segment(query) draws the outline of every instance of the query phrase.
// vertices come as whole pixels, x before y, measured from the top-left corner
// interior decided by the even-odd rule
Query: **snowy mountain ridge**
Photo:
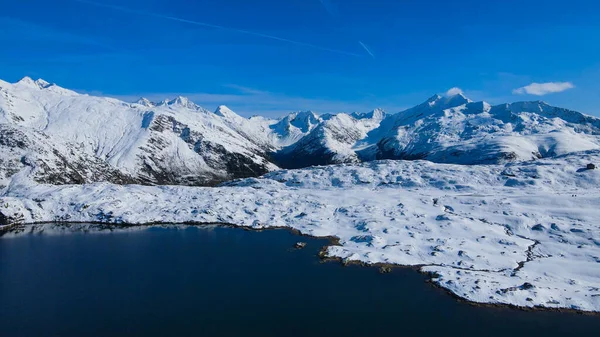
[[[231,179],[260,175],[278,168],[300,168],[312,165],[351,163],[381,159],[426,159],[434,162],[464,164],[491,164],[531,160],[600,148],[600,119],[569,110],[550,106],[543,102],[522,102],[492,106],[485,102],[473,102],[462,94],[447,96],[434,95],[422,104],[395,114],[386,114],[381,108],[365,113],[344,113],[319,115],[311,111],[293,112],[279,119],[258,117],[244,118],[222,104],[212,112],[182,96],[153,103],[144,97],[131,104],[112,98],[80,94],[40,79],[26,77],[15,83],[0,81],[0,126],[6,130],[0,143],[0,186],[5,185],[9,176],[26,167],[34,167],[33,174],[41,181],[48,182],[64,167],[69,166],[81,178],[56,181],[57,183],[107,181],[123,183],[209,185]],[[33,141],[42,137],[45,141]],[[87,168],[81,171],[74,167]]]

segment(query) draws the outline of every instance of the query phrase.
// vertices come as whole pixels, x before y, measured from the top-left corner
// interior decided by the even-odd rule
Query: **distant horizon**
[[[396,114],[424,103],[435,96],[446,97],[461,95],[475,103],[478,102],[484,102],[490,104],[491,106],[523,102],[540,102],[560,108],[571,110],[595,117],[600,117],[599,115],[590,114],[565,106],[560,106],[554,105],[542,99],[523,100],[519,100],[507,102],[492,103],[484,100],[474,100],[458,88],[452,88],[443,93],[435,93],[423,98],[418,102],[398,110],[389,110],[384,107],[373,107],[362,110],[340,110],[322,111],[314,109],[296,109],[282,110],[281,115],[273,115],[257,113],[250,114],[246,111],[236,109],[226,102],[217,103],[210,106],[205,102],[194,99],[198,94],[172,93],[168,96],[149,95],[150,97],[146,96],[126,95],[108,95],[95,91],[91,91],[79,90],[66,87],[60,84],[44,78],[36,78],[26,75],[15,81],[8,81],[0,78],[0,81],[4,81],[13,84],[15,84],[26,79],[34,81],[42,81],[61,88],[73,91],[79,94],[100,97],[113,98],[128,103],[135,103],[142,99],[146,99],[151,103],[156,105],[182,97],[187,99],[200,107],[213,112],[222,106],[226,107],[242,117],[248,118],[257,116],[276,119],[280,119],[292,113],[307,112],[311,112],[317,115],[334,114],[338,114],[343,113],[347,114],[360,113],[367,113],[377,110],[381,110],[390,115]]]

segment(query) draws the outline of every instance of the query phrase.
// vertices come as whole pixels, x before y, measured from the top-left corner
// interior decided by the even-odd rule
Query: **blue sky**
[[[474,0],[452,1],[394,0],[187,0],[26,0],[18,1],[0,0],[0,78],[13,82],[26,75],[47,80],[83,92],[113,96],[129,100],[142,96],[157,100],[183,94],[210,110],[223,103],[243,115],[259,114],[277,116],[289,111],[310,109],[319,112],[366,111],[380,106],[392,113],[419,103],[435,93],[443,93],[454,87],[460,88],[472,99],[497,103],[538,99],[600,117],[600,2],[593,0],[547,1],[535,0]]]

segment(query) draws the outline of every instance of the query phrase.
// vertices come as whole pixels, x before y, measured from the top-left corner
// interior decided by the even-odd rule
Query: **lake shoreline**
[[[247,231],[258,232],[269,230],[285,230],[297,236],[318,239],[325,239],[330,241],[318,251],[317,257],[324,263],[331,262],[339,263],[344,266],[355,265],[371,268],[379,268],[381,273],[386,273],[393,269],[411,269],[427,277],[427,283],[442,292],[450,296],[459,303],[463,303],[478,307],[515,310],[530,312],[542,311],[549,312],[567,313],[590,316],[600,317],[600,312],[579,310],[566,308],[556,308],[540,306],[530,307],[499,303],[485,303],[470,301],[463,298],[458,295],[434,282],[435,273],[421,271],[421,268],[429,265],[401,265],[390,263],[369,263],[351,260],[347,261],[339,257],[327,256],[327,249],[332,246],[341,246],[338,237],[332,236],[326,236],[322,237],[305,234],[294,228],[283,226],[266,226],[262,228],[257,228],[227,223],[218,223],[196,222],[192,221],[184,222],[154,222],[139,224],[133,224],[123,223],[115,224],[103,222],[92,222],[88,221],[82,222],[77,221],[69,222],[61,221],[59,222],[39,222],[15,224],[4,226],[0,229],[0,239],[9,233],[22,234],[26,234],[24,229],[29,226],[44,225],[55,225],[63,227],[68,227],[72,225],[88,224],[97,226],[98,232],[105,230],[138,228],[159,226],[166,227],[182,226],[199,228],[209,226],[217,226],[223,228],[235,228]],[[20,227],[24,230],[19,232]]]

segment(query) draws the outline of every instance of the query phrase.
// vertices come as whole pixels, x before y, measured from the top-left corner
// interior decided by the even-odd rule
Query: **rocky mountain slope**
[[[524,102],[494,106],[484,102],[472,102],[461,94],[449,97],[435,96],[415,107],[389,116],[380,110],[364,113],[318,115],[310,111],[292,113],[278,120],[259,117],[243,118],[225,106],[209,111],[182,97],[155,103],[143,98],[132,104],[111,98],[83,95],[47,82],[26,77],[17,83],[0,82],[0,187],[7,184],[10,176],[28,167],[37,181],[62,184],[104,181],[120,183],[210,185],[226,180],[260,175],[279,168],[300,168],[308,166],[387,159],[426,159],[434,162],[465,164],[489,164],[531,160],[600,148],[600,119],[540,102]]]
[[[350,115],[342,113],[330,116],[296,142],[282,149],[276,153],[274,157],[277,163],[283,167],[288,168],[300,168],[315,165],[320,165],[344,163],[351,163],[360,161],[357,154],[353,148],[357,141],[361,140],[367,137],[368,132],[378,127],[383,119],[385,115],[382,111],[377,110],[367,114],[354,114]]]
[[[135,103],[127,103],[115,99],[82,95],[39,80],[26,78],[14,84],[0,82],[0,125],[11,133],[3,133],[0,148],[3,160],[0,165],[13,167],[2,171],[4,178],[24,166],[32,166],[39,181],[51,181],[54,170],[47,169],[69,165],[84,179],[67,176],[56,183],[75,183],[105,180],[116,182],[133,182],[153,184],[176,184],[207,185],[233,178],[260,175],[277,167],[268,160],[268,152],[272,150],[267,140],[244,133],[245,128],[235,128],[235,118],[226,118],[221,115],[223,108],[214,113],[206,110],[182,97],[154,104],[143,99]],[[106,172],[105,175],[85,173],[89,172]]]

